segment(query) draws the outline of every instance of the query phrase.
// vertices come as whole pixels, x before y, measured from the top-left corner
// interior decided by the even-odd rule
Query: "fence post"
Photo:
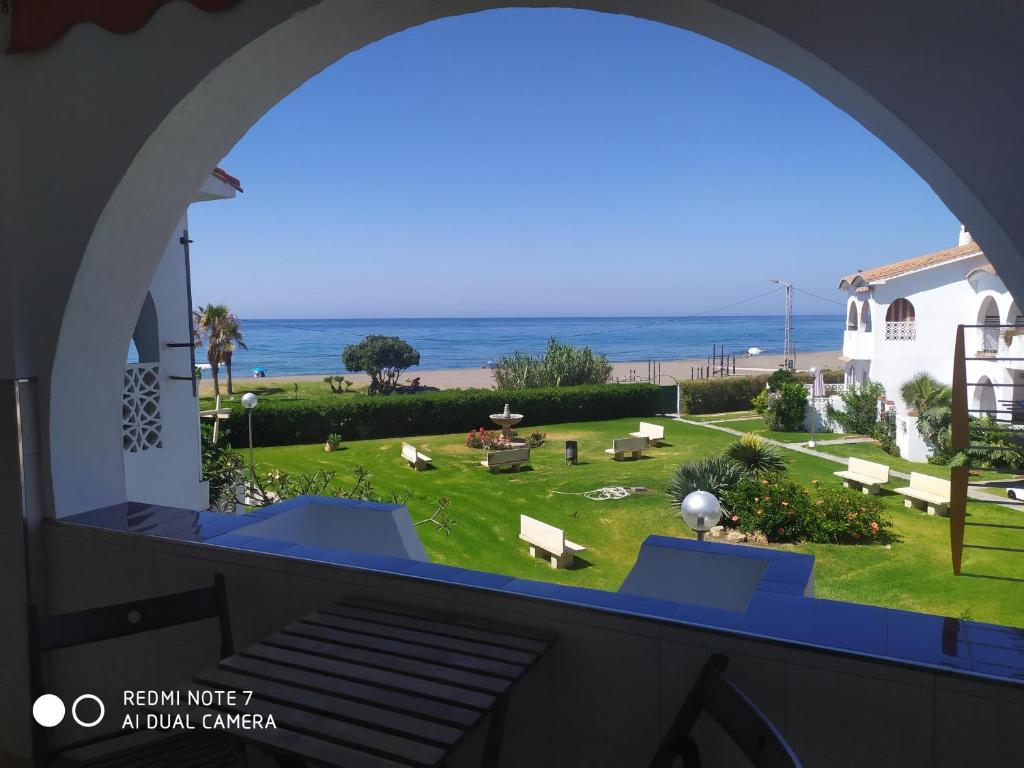
[[[953,451],[963,451],[970,447],[970,443],[966,372],[966,360],[964,327],[961,323],[957,328],[954,352],[952,387],[951,445]],[[966,519],[967,487],[969,478],[969,466],[951,468],[951,493],[949,511],[950,541],[953,575],[961,575],[963,543]]]

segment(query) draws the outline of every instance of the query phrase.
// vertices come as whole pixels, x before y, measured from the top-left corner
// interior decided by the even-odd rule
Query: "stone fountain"
[[[513,438],[512,427],[518,424],[524,418],[523,414],[512,413],[509,404],[506,403],[502,413],[494,414],[490,414],[490,419],[497,425],[501,427],[504,442],[509,444],[526,441],[515,441]]]

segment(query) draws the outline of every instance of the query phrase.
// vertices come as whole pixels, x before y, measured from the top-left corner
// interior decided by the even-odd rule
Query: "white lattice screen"
[[[137,452],[162,447],[161,434],[160,391],[159,380],[159,364],[139,363],[126,366],[123,385],[122,416],[123,448],[129,452]]]

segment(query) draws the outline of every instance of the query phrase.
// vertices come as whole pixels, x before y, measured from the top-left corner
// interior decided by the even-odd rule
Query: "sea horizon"
[[[513,352],[540,354],[551,336],[578,346],[589,346],[613,362],[662,361],[705,357],[724,345],[727,354],[741,355],[752,346],[770,355],[783,352],[783,315],[711,315],[698,317],[644,316],[433,318],[246,318],[240,320],[243,337],[248,348],[235,351],[232,365],[240,376],[259,366],[270,376],[346,373],[340,359],[343,348],[371,334],[395,335],[404,339],[421,353],[420,370],[440,370],[479,367]],[[843,315],[793,315],[793,332],[797,353],[837,350],[842,347]],[[202,347],[196,354],[197,362],[206,362]]]

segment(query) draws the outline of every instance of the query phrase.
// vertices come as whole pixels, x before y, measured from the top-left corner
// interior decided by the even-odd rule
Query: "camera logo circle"
[[[63,721],[66,711],[64,703],[58,696],[51,694],[45,694],[40,696],[35,700],[32,710],[33,717],[39,725],[48,728],[55,727]]]
[[[101,699],[95,695],[87,693],[81,695],[74,700],[71,709],[72,718],[79,726],[87,728],[94,727],[100,723],[105,715],[105,707]],[[57,696],[53,694],[43,694],[37,698],[33,704],[32,713],[34,719],[40,726],[51,728],[57,726],[65,719],[66,709],[64,702]],[[84,720],[79,714],[79,708],[82,703],[88,701],[95,702],[99,712],[93,720]]]
[[[73,719],[78,725],[86,728],[90,728],[99,724],[102,720],[105,714],[105,708],[101,699],[93,694],[86,693],[79,696],[74,702],[71,709]],[[81,720],[78,714],[79,705],[84,701],[94,701],[99,709],[98,714],[94,720],[90,721]]]

